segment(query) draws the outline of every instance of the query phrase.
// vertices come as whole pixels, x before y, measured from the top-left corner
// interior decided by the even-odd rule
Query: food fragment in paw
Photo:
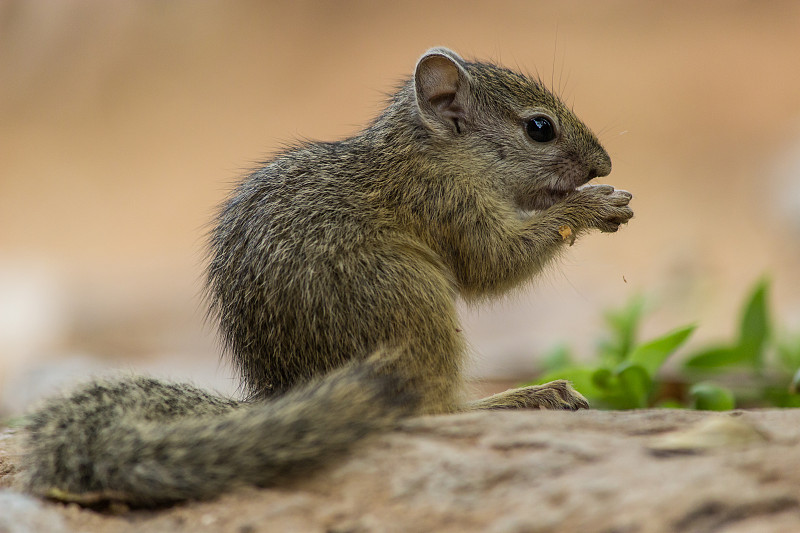
[[[564,241],[569,241],[569,245],[572,246],[575,241],[575,235],[572,230],[568,225],[564,225],[559,228],[559,233]]]

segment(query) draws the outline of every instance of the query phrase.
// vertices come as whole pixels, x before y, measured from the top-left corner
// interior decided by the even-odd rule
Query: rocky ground
[[[171,531],[256,533],[260,531],[353,533],[366,532],[449,532],[480,531],[506,533],[565,531],[620,533],[657,532],[800,532],[800,410],[739,411],[728,414],[673,410],[646,410],[630,412],[487,412],[409,420],[400,430],[366,441],[346,459],[312,477],[269,489],[243,488],[209,502],[194,502],[157,511],[125,511],[115,515],[30,498],[14,490],[20,435],[9,429],[0,441],[0,533],[46,531]]]

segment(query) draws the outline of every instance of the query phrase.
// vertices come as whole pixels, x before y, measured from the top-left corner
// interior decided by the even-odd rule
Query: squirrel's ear
[[[432,48],[421,57],[417,64],[414,77],[417,103],[424,120],[434,127],[438,124],[444,125],[450,129],[460,133],[462,124],[466,117],[469,97],[469,75],[462,65],[463,61],[457,54],[445,48]]]

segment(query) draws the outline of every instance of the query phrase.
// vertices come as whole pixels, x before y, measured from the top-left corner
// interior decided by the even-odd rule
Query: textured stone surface
[[[216,531],[241,533],[262,531],[354,533],[376,531],[528,533],[556,531],[607,532],[698,532],[800,531],[800,410],[738,412],[723,414],[668,410],[629,412],[490,412],[418,419],[407,422],[401,430],[366,441],[350,457],[308,478],[270,489],[243,488],[209,502],[196,502],[157,511],[135,511],[116,516],[45,502],[44,508],[61,516],[66,530],[117,531]],[[13,483],[14,447],[0,442],[0,487]],[[699,428],[703,437],[694,451],[691,439],[678,450],[664,450],[660,445],[668,434],[694,436]],[[732,426],[735,434],[748,427],[761,436],[756,439],[726,438]],[[735,417],[735,424],[708,424],[711,417]],[[710,432],[721,431],[712,448],[705,445]]]

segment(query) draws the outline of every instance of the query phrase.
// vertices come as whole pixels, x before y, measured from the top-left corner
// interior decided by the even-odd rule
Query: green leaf
[[[697,370],[712,370],[724,367],[747,366],[760,369],[763,363],[763,352],[764,346],[769,336],[769,319],[767,309],[767,293],[769,286],[768,280],[764,279],[755,285],[743,308],[739,331],[739,338],[735,345],[714,347],[701,352],[690,358],[684,364],[685,368]]]
[[[689,393],[693,400],[693,409],[704,410],[721,411],[730,410],[735,407],[735,401],[733,393],[726,388],[707,382],[702,382],[691,386]]]
[[[647,407],[652,385],[652,381],[644,368],[637,364],[625,363],[618,369],[617,374],[621,387],[629,401],[630,408],[642,408]]]
[[[599,405],[614,409],[633,409],[647,406],[652,387],[652,383],[646,372],[641,366],[628,363],[624,363],[613,371],[606,368],[596,369],[591,375],[592,384],[597,392],[596,401]]]
[[[674,353],[689,337],[695,329],[695,325],[690,325],[676,330],[648,342],[640,345],[634,349],[629,358],[630,362],[640,365],[647,373],[652,380],[658,370],[670,355]]]
[[[614,389],[618,386],[611,371],[606,368],[598,368],[591,375],[592,384],[598,388],[607,392]]]
[[[606,323],[611,331],[611,338],[600,342],[599,349],[603,357],[611,364],[618,364],[626,358],[636,341],[639,326],[644,308],[644,298],[640,295],[635,295],[622,309],[607,311],[604,315]]]
[[[778,343],[776,347],[780,362],[784,370],[791,373],[800,368],[800,336],[795,335],[793,338],[784,340]]]
[[[596,369],[590,367],[574,366],[557,370],[546,374],[537,379],[534,384],[542,384],[561,379],[569,380],[575,389],[585,396],[590,399],[595,399],[603,394],[592,382],[592,375]]]
[[[567,345],[562,343],[556,346],[546,353],[542,359],[541,365],[545,372],[551,372],[568,367],[572,364],[573,359],[571,351]]]
[[[681,403],[674,399],[665,399],[657,403],[655,407],[659,408],[668,409],[682,409],[685,407]]]
[[[727,366],[734,366],[743,363],[743,354],[735,347],[723,346],[719,346],[704,350],[689,358],[684,363],[684,367],[691,370],[712,370]]]
[[[790,389],[778,387],[766,387],[763,392],[763,396],[769,406],[785,408],[795,408],[800,407],[800,395]]]
[[[743,361],[747,362],[758,368],[761,364],[763,347],[769,335],[769,318],[768,318],[766,297],[769,284],[768,280],[762,279],[755,286],[744,308],[740,325],[738,348]]]

